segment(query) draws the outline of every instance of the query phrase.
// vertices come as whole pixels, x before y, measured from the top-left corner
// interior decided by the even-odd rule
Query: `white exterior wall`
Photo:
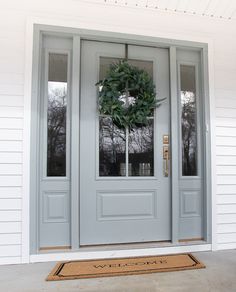
[[[213,137],[212,156],[213,188],[213,217],[213,249],[219,249],[236,248],[236,36],[236,21],[215,20],[210,18],[170,13],[161,13],[156,11],[117,7],[108,7],[100,5],[91,5],[72,0],[9,1],[1,2],[0,19],[0,264],[25,262],[29,261],[29,212],[28,208],[29,204],[29,135],[30,81],[29,68],[31,64],[32,24],[34,20],[39,23],[125,33],[205,42],[209,42],[210,52],[210,84],[212,129]]]

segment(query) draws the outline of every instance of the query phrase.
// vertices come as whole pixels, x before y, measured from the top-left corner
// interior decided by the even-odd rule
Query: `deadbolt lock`
[[[163,135],[163,144],[169,144],[169,135]]]

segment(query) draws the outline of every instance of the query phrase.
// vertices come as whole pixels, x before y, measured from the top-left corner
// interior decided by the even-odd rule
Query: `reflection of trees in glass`
[[[99,122],[99,176],[126,176],[126,134],[124,130],[117,128],[109,117],[100,117]],[[146,175],[153,175],[153,119],[150,119],[149,125],[145,127],[134,129],[129,133],[129,143],[128,147],[129,155],[129,175],[135,176]]]
[[[150,119],[149,123],[150,124],[144,127],[135,129],[130,133],[129,138],[129,163],[131,163],[132,167],[132,176],[142,176],[146,175],[151,176],[153,175],[153,162],[154,158],[153,149],[153,119]]]
[[[99,129],[100,127],[99,136],[99,172],[100,176],[118,176],[125,175],[125,169],[121,169],[121,165],[125,164],[125,132],[122,130],[117,128],[109,117],[100,117],[99,124],[100,122]]]
[[[47,176],[66,176],[66,114],[67,104],[66,100],[67,90],[67,83],[63,82],[48,82],[48,114],[47,118],[48,124],[48,130],[47,169]]]
[[[181,91],[181,96],[182,116],[181,115],[182,130],[182,175],[186,176],[190,176],[197,175],[197,147],[196,112],[196,101],[194,92],[186,91]]]

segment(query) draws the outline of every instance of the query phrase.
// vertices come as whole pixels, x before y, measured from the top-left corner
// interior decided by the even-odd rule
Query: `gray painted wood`
[[[202,88],[204,101],[203,108],[204,115],[203,119],[207,130],[204,142],[205,163],[204,168],[204,222],[204,237],[209,243],[211,240],[211,182],[210,139],[211,135],[210,128],[210,110],[209,101],[208,78],[207,44],[185,41],[180,41],[126,34],[104,32],[102,31],[93,31],[81,29],[77,29],[57,27],[42,25],[35,25],[34,30],[34,55],[33,59],[34,63],[33,67],[32,100],[32,112],[35,113],[32,117],[31,132],[31,173],[30,188],[31,192],[30,207],[30,214],[31,218],[30,223],[31,253],[37,253],[39,246],[39,213],[39,205],[38,198],[39,182],[38,163],[39,165],[38,149],[41,147],[37,138],[39,129],[38,121],[39,117],[39,111],[40,91],[39,84],[41,57],[41,39],[42,33],[49,35],[68,38],[79,35],[84,39],[92,39],[102,41],[107,41],[117,43],[127,43],[150,46],[157,47],[155,46],[170,48],[170,71],[171,81],[171,99],[175,100],[175,86],[174,81],[176,78],[175,59],[174,54],[175,48],[171,46],[178,48],[183,48],[191,50],[195,48],[202,49],[202,66],[201,70],[202,76]],[[178,200],[176,200],[175,194],[178,194],[178,184],[175,173],[172,178],[172,240],[174,244],[178,244]],[[72,195],[72,224],[76,230],[74,239],[72,234],[72,243],[73,249],[77,249],[78,235],[76,224],[79,214],[78,193]],[[73,171],[75,187],[74,188],[78,187],[78,180],[76,183],[76,176],[79,177],[79,173],[76,169],[76,161],[73,161],[71,167]],[[175,157],[172,157],[172,170],[174,169],[173,166],[177,162],[174,162]],[[73,83],[79,80],[74,75]],[[174,107],[172,104],[171,115],[173,116]],[[174,130],[174,122],[172,122],[172,127]],[[78,60],[78,56],[73,58]],[[74,49],[79,46],[75,45]],[[79,118],[75,117],[74,121]],[[74,70],[78,73],[78,69]],[[73,92],[76,94],[76,90]],[[174,137],[172,132],[172,138]],[[73,148],[76,150],[76,146]]]
[[[40,159],[39,168],[40,171],[39,200],[38,206],[39,210],[39,248],[65,246],[71,246],[71,210],[70,181],[70,110],[71,104],[70,96],[71,80],[70,82],[71,68],[71,62],[72,40],[62,38],[45,36],[43,40],[42,76],[41,87],[42,85],[40,104],[41,113],[40,114],[40,144],[39,155]],[[47,85],[48,81],[48,57],[49,53],[67,54],[68,58],[68,62],[67,83],[68,87],[67,92],[67,107],[66,130],[66,176],[47,176],[47,119],[48,97],[48,89]]]
[[[81,45],[79,36],[73,36],[73,45],[72,68],[72,81],[71,104],[71,130],[71,148],[71,152],[73,156],[73,159],[71,159],[71,230],[74,232],[71,232],[71,245],[72,249],[78,249],[79,245],[79,182],[80,184],[79,175],[79,162],[80,164],[79,155],[79,131],[80,123],[79,125],[80,114],[79,116],[80,108],[80,102],[79,98],[80,90],[80,49]]]
[[[177,74],[176,51],[176,47],[172,46],[170,49],[170,85],[171,95],[170,100],[171,122],[171,168],[172,190],[172,242],[176,244],[179,238],[179,146],[178,142],[177,142],[179,138],[178,133],[178,101],[176,97],[178,96],[177,79]]]
[[[119,178],[100,178],[96,172],[98,160],[98,141],[96,133],[98,128],[97,117],[97,91],[95,84],[98,80],[99,56],[112,57],[117,57],[124,58],[125,45],[117,44],[87,41],[82,41],[81,76],[81,104],[80,137],[80,174],[81,178],[80,185],[80,245],[154,241],[171,240],[170,185],[170,177],[164,177],[163,172],[163,158],[162,149],[163,143],[162,139],[164,134],[169,134],[169,71],[168,50],[153,48],[133,46],[129,46],[129,59],[154,60],[154,79],[157,86],[157,92],[158,96],[167,98],[157,110],[155,121],[155,141],[156,153],[155,157],[156,163],[155,177]]]
[[[177,49],[178,81],[178,119],[179,131],[178,133],[179,137],[178,141],[179,147],[179,239],[186,239],[203,238],[204,236],[203,228],[204,224],[203,217],[204,219],[203,204],[204,199],[203,180],[203,158],[204,156],[203,147],[202,112],[202,97],[200,89],[201,87],[200,78],[200,73],[199,69],[201,64],[200,52],[183,49]],[[181,122],[180,83],[180,65],[187,65],[194,66],[195,70],[196,86],[196,102],[197,136],[197,176],[182,176],[182,145],[181,126]]]

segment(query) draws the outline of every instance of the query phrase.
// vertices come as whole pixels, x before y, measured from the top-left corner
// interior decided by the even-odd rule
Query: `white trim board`
[[[132,249],[120,250],[98,251],[90,251],[68,252],[55,253],[45,254],[30,255],[30,263],[43,262],[52,261],[75,260],[101,259],[112,258],[130,257],[143,256],[152,256],[156,255],[175,254],[180,253],[195,252],[210,251],[212,247],[211,244],[204,244],[200,245],[191,245],[185,246],[165,247],[151,248],[143,249]]]
[[[71,28],[71,30],[76,29],[84,30],[95,29],[89,24],[82,24],[78,22],[65,21],[65,20],[34,17],[28,17],[26,24],[26,37],[25,41],[26,47],[25,71],[24,104],[25,113],[24,120],[24,148],[23,167],[24,171],[23,176],[23,191],[24,189],[22,216],[22,262],[25,263],[30,262],[66,259],[90,258],[103,257],[142,255],[146,255],[170,253],[185,252],[204,251],[213,249],[217,249],[216,234],[216,213],[215,215],[216,205],[215,196],[213,197],[215,192],[212,192],[212,234],[213,245],[209,244],[200,245],[182,246],[138,250],[112,251],[103,252],[99,251],[95,252],[90,252],[84,251],[78,252],[43,254],[33,255],[29,256],[29,244],[30,240],[29,229],[30,220],[29,211],[29,204],[30,192],[29,188],[30,176],[30,153],[29,149],[31,117],[30,109],[31,107],[31,98],[32,86],[31,82],[32,76],[32,68],[33,36],[34,24],[47,25],[52,25],[55,27]],[[209,86],[210,112],[212,145],[214,146],[215,137],[213,135],[215,126],[212,122],[214,117],[214,88],[213,84],[214,76],[214,61],[213,40],[210,38],[201,37],[203,38],[196,37],[186,34],[181,35],[174,33],[166,33],[160,31],[159,36],[154,36],[156,39],[157,37],[174,40],[206,43],[208,46],[208,58]],[[114,34],[133,34],[134,39],[138,38],[137,31],[136,32],[128,30],[125,33],[121,31],[114,32]],[[215,151],[211,151],[211,155],[212,173],[214,173],[215,165]],[[102,25],[99,25],[95,28],[101,30],[109,34],[111,32],[107,28]],[[213,191],[215,188],[215,177],[212,177],[211,187]],[[140,32],[140,38],[145,36],[144,32]]]

